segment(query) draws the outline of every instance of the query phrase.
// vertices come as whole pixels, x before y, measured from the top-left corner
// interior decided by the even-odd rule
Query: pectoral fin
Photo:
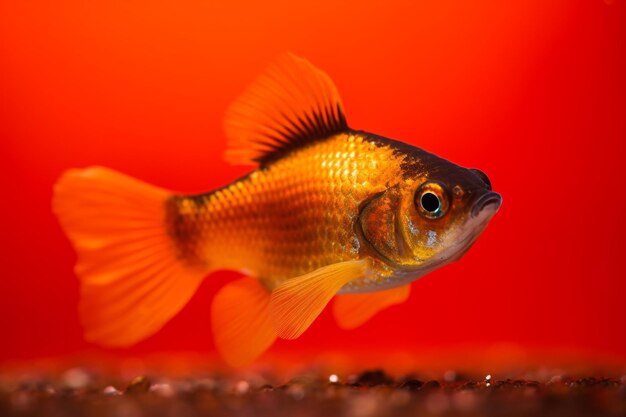
[[[410,285],[405,285],[396,288],[368,293],[350,294],[337,296],[334,301],[333,306],[333,313],[340,328],[347,329],[353,329],[363,324],[380,311],[390,306],[404,302],[408,299],[410,292]]]
[[[357,260],[338,263],[326,266],[304,275],[289,280],[276,288],[272,293],[270,301],[270,314],[278,336],[285,339],[294,339],[299,337],[310,325],[337,292],[347,283],[364,276],[367,266],[367,260]]]

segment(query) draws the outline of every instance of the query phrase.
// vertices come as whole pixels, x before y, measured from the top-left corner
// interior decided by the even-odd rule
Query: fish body
[[[401,258],[400,251],[405,244],[403,236],[396,237],[396,229],[402,229],[391,208],[382,215],[368,206],[378,194],[393,189],[397,195],[384,197],[400,200],[406,188],[412,196],[417,181],[423,181],[431,175],[428,169],[445,169],[448,177],[458,167],[420,149],[365,132],[349,131],[297,150],[283,158],[234,182],[220,190],[194,196],[173,196],[168,203],[170,232],[179,246],[179,256],[208,269],[242,270],[258,279],[270,291],[285,281],[333,263],[362,259],[369,259],[368,274],[345,285],[338,293],[366,292],[395,287],[417,278],[422,270],[430,268],[431,249],[437,248],[441,228],[438,223],[421,225],[422,230],[413,230],[414,234],[422,235],[418,253]],[[484,183],[473,175],[463,181],[478,189],[484,188]],[[368,231],[374,228],[383,229],[364,236],[363,228]],[[377,246],[384,246],[381,254]]]
[[[215,270],[241,270],[247,277],[228,284],[216,296],[212,305],[212,323],[218,349],[231,365],[247,364],[270,346],[276,337],[294,338],[303,333],[334,296],[334,313],[341,327],[354,328],[382,309],[407,299],[408,283],[449,262],[461,258],[500,207],[501,197],[492,191],[489,179],[479,170],[463,168],[414,146],[348,127],[339,96],[328,76],[301,58],[289,56],[267,70],[228,111],[225,128],[231,144],[226,158],[237,163],[257,164],[256,170],[220,189],[197,195],[183,195],[154,187],[105,168],[67,171],[56,185],[53,208],[79,255],[76,271],[82,281],[80,311],[87,338],[102,345],[126,346],[155,333],[188,301],[203,278]]]

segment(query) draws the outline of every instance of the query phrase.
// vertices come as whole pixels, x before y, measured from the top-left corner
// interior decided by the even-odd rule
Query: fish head
[[[360,212],[359,225],[363,237],[374,254],[396,269],[416,270],[426,272],[461,258],[482,232],[500,207],[502,200],[500,194],[493,192],[488,178],[481,170],[464,168],[436,157],[435,165],[415,173],[410,171],[397,183],[376,195],[364,204]]]

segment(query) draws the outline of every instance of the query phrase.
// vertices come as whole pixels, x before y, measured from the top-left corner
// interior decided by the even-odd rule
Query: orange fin
[[[333,313],[340,328],[347,329],[353,329],[363,324],[377,313],[382,310],[390,306],[401,303],[407,300],[410,293],[410,285],[406,285],[396,288],[368,293],[362,293],[341,295],[336,297],[333,304]]]
[[[245,277],[226,284],[216,295],[212,303],[211,312],[212,327],[217,350],[228,363],[233,366],[243,366],[249,364],[271,346],[277,337],[269,313],[270,293],[256,279]]]
[[[367,261],[362,260],[332,264],[318,269],[305,275],[290,279],[275,288],[271,295],[270,312],[279,337],[286,339],[294,339],[299,337],[310,325],[337,292],[346,284],[365,275],[367,268]]]
[[[71,170],[64,173],[54,187],[53,209],[62,227],[77,251],[78,259],[75,270],[81,281],[79,312],[87,340],[104,346],[128,346],[154,334],[184,306],[194,293],[207,271],[189,267],[179,261],[173,242],[167,232],[165,220],[165,203],[171,193],[101,166],[80,170]]]
[[[314,141],[326,138],[348,129],[340,97],[330,77],[306,60],[291,54],[287,54],[279,59],[262,73],[228,110],[225,119],[224,127],[230,148],[225,152],[225,157],[229,162],[247,165],[264,164],[278,158],[286,152]]]

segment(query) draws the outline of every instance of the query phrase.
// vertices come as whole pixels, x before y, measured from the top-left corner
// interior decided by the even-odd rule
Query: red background
[[[218,187],[245,173],[247,168],[230,166],[221,159],[225,141],[221,126],[224,109],[271,60],[287,50],[303,56],[330,74],[341,92],[350,126],[415,144],[461,165],[483,169],[504,198],[503,207],[477,243],[460,262],[445,267],[413,284],[410,301],[381,313],[359,330],[339,331],[327,310],[298,341],[278,341],[269,355],[296,354],[306,358],[331,352],[407,352],[417,355],[453,349],[471,361],[464,346],[497,350],[502,344],[517,353],[545,349],[582,352],[590,357],[610,357],[626,363],[624,243],[626,203],[624,165],[626,130],[626,17],[624,1],[579,1],[435,2],[299,1],[256,2],[102,2],[0,2],[0,154],[1,202],[0,359],[4,361],[100,351],[82,341],[76,310],[79,284],[71,271],[76,257],[50,211],[51,187],[63,170],[97,164],[111,167],[157,185],[186,192],[202,192]],[[188,306],[156,335],[130,349],[112,352],[121,356],[163,352],[197,352],[210,358],[214,351],[209,325],[211,295],[235,273],[216,273],[208,278]],[[532,354],[520,353],[519,360],[532,360]]]

